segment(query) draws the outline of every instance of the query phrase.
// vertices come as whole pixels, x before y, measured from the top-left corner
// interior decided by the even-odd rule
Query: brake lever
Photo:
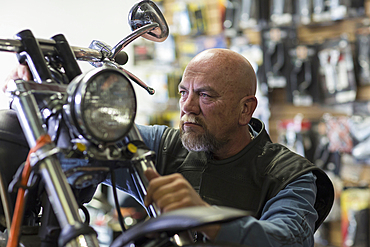
[[[132,80],[137,84],[143,88],[151,95],[155,93],[154,89],[148,86],[141,80],[133,74],[125,69],[121,66],[127,62],[128,58],[127,54],[125,52],[121,52],[124,54],[124,58],[120,60],[124,60],[124,63],[119,63],[116,59],[121,56],[117,56],[124,46],[128,43],[132,41],[132,39],[139,37],[138,34],[134,35],[132,33],[132,37],[125,40],[121,41],[121,45],[116,46],[121,47],[117,50],[116,48],[112,48],[107,44],[101,41],[93,40],[88,48],[96,50],[102,53],[102,57],[101,61],[95,62],[89,62],[95,67],[102,67],[103,65],[107,65],[121,70],[127,74],[131,80]],[[105,60],[106,57],[110,60]],[[139,33],[140,36],[143,33]]]
[[[121,67],[119,68],[126,73],[129,77],[132,80],[137,84],[143,88],[151,95],[153,95],[155,92],[156,91],[152,88],[148,86],[141,80],[133,74],[125,69]]]

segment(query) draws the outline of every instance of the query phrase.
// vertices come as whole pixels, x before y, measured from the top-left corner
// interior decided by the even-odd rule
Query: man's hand
[[[145,175],[149,181],[149,186],[147,189],[147,194],[145,198],[145,205],[147,208],[150,204],[155,203],[158,208],[163,212],[168,212],[177,209],[194,206],[203,206],[210,207],[210,205],[201,199],[197,192],[194,190],[190,184],[181,174],[177,173],[165,176],[160,176],[157,172],[152,169],[148,169],[145,173]],[[197,229],[202,232],[211,240],[215,238],[220,228],[220,224],[214,224]]]
[[[7,88],[9,81],[18,79],[22,79],[26,81],[31,80],[32,78],[32,76],[28,66],[19,64],[18,66],[13,69],[7,77],[5,81],[2,86],[2,91],[3,89],[4,93]]]
[[[194,206],[210,206],[209,204],[202,200],[190,184],[181,174],[177,173],[165,176],[160,176],[157,172],[152,169],[148,169],[145,174],[149,181],[149,186],[147,190],[147,195],[145,199],[145,205],[148,206],[152,203],[155,203],[158,208],[163,212],[168,212],[177,209]]]

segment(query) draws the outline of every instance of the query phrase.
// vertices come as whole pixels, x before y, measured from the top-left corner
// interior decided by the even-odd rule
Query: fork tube
[[[156,170],[155,165],[153,161],[153,156],[154,152],[149,151],[145,149],[140,149],[140,147],[133,156],[131,160],[132,165],[131,168],[131,176],[134,182],[138,192],[143,205],[144,205],[144,199],[147,194],[147,189],[149,184],[148,180],[144,174],[145,171],[149,168]],[[128,138],[131,141],[135,140],[144,143],[140,133],[135,124],[134,124],[132,128],[129,133]],[[160,215],[160,211],[155,204],[151,204],[147,209],[147,211],[150,217],[157,217]]]
[[[88,228],[86,231],[82,230],[83,224],[78,212],[78,206],[71,188],[68,183],[61,168],[59,161],[55,156],[51,156],[50,154],[56,146],[52,143],[44,146],[41,150],[46,158],[42,159],[39,166],[41,176],[45,181],[45,187],[51,204],[60,224],[61,229],[72,228],[69,226],[81,226],[81,228],[76,229],[79,233],[72,242],[78,240],[77,236],[83,237],[84,234],[90,235],[91,232]],[[13,99],[12,108],[16,110],[21,126],[30,147],[31,148],[36,145],[36,140],[42,135],[47,133],[43,126],[42,118],[37,106],[36,101],[33,95],[27,92],[21,92],[17,91],[18,96]],[[86,237],[94,239],[88,242],[97,242],[96,237],[88,236]],[[79,244],[72,246],[80,246]],[[89,245],[92,246],[99,246],[97,245]]]
[[[36,140],[42,135],[46,134],[46,130],[43,128],[43,124],[41,114],[37,109],[38,109],[36,101],[33,96],[28,93],[16,91],[20,94],[16,97],[13,97],[13,102],[12,100],[11,108],[17,112],[17,116],[27,141],[30,148],[34,147],[36,144]]]
[[[73,225],[77,222],[82,222],[82,221],[78,213],[78,207],[77,203],[74,199],[73,193],[69,185],[63,175],[63,172],[59,164],[59,162],[55,156],[51,156],[43,160],[40,164],[39,169],[42,176],[46,184],[45,188],[49,197],[49,199],[57,216],[60,225],[62,229],[68,225]]]

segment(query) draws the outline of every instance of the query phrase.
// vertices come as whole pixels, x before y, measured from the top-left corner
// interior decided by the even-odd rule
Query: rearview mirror
[[[129,14],[129,25],[131,26],[132,32],[144,26],[156,23],[159,25],[147,33],[142,35],[142,37],[152,41],[158,42],[162,42],[168,37],[169,31],[166,21],[161,11],[155,3],[149,0],[143,0],[132,7]]]

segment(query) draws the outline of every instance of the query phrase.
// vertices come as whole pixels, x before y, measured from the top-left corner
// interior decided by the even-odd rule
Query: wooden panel
[[[256,29],[245,29],[243,32],[243,33],[248,39],[251,44],[257,44],[255,45],[261,44],[261,37],[260,32]]]
[[[345,116],[346,114],[342,112],[339,112],[333,109],[329,108],[325,108],[319,105],[315,105],[307,107],[300,106],[300,107],[295,106],[292,104],[277,104],[273,103],[270,107],[271,115],[269,121],[269,133],[273,142],[278,142],[279,131],[278,126],[281,121],[293,119],[297,114],[302,114],[305,120],[314,121],[312,122],[319,121],[325,113],[329,113],[335,116]]]
[[[302,43],[310,44],[317,43],[321,43],[326,40],[329,39],[337,38],[344,34],[347,34],[350,41],[355,41],[355,32],[357,28],[362,22],[363,18],[357,18],[355,19],[350,19],[333,22],[325,23],[321,25],[318,24],[316,25],[300,26],[297,30],[298,39]]]
[[[366,101],[370,100],[370,85],[366,86],[360,86],[357,91],[357,100],[362,101]]]
[[[305,119],[311,121],[316,121],[320,120],[325,113],[329,113],[334,116],[345,116],[346,114],[342,109],[338,110],[330,107],[321,105],[316,103],[311,106],[296,106],[286,101],[286,89],[274,89],[269,95],[270,105],[270,109],[271,115],[269,121],[269,133],[273,142],[277,142],[279,133],[278,124],[283,120],[289,120],[294,118],[298,114],[302,114]]]

